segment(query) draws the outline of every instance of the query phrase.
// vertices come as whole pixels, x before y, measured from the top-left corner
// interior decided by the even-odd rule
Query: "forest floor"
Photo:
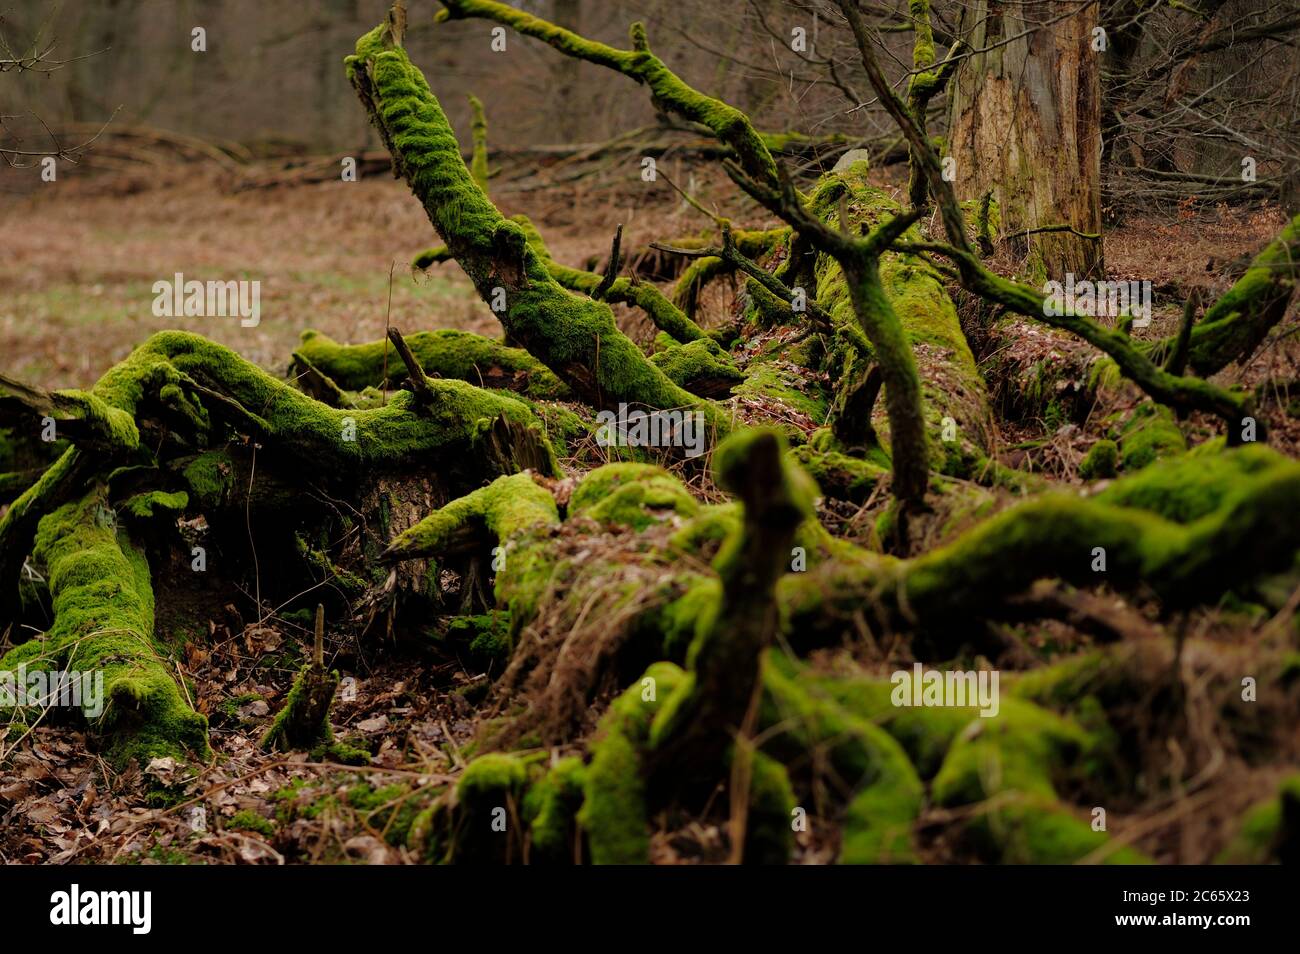
[[[209,336],[273,371],[283,372],[303,330],[311,327],[345,343],[377,340],[388,324],[406,331],[452,327],[497,335],[498,324],[454,264],[417,276],[406,263],[437,240],[406,185],[383,177],[226,194],[197,174],[146,190],[121,195],[70,181],[12,203],[6,214],[7,249],[0,262],[0,368],[9,375],[45,387],[87,387],[157,329],[180,326]],[[474,696],[483,674],[431,653],[331,640],[330,663],[356,676],[355,692],[337,699],[331,717],[337,734],[373,753],[370,766],[348,767],[262,752],[256,744],[296,674],[310,633],[274,616],[248,627],[248,608],[230,605],[222,618],[213,618],[206,646],[190,646],[180,667],[196,694],[195,707],[209,717],[217,760],[168,805],[146,805],[144,772],[164,776],[175,768],[163,762],[118,774],[85,750],[82,734],[69,727],[40,725],[14,749],[0,774],[0,862],[400,862],[416,860],[383,839],[413,781],[436,786],[464,764],[460,751],[476,734]],[[1219,294],[1226,265],[1263,247],[1286,221],[1276,209],[1187,208],[1176,220],[1132,218],[1107,232],[1105,254],[1110,279],[1147,278],[1154,284],[1158,320],[1147,334],[1166,334],[1191,286]],[[556,259],[572,265],[605,253],[616,223],[625,224],[625,249],[697,232],[707,223],[665,188],[655,191],[593,187],[495,195],[506,214],[525,211],[540,226]],[[188,279],[259,279],[262,318],[255,328],[241,328],[238,318],[166,319],[152,315],[152,284],[180,272]],[[724,860],[726,839],[716,827],[698,825],[656,835],[651,854],[659,862]],[[1225,371],[1225,381],[1294,377],[1295,340],[1263,347],[1248,368]],[[796,862],[815,863],[833,860],[835,847],[801,833]],[[1268,786],[1261,780],[1225,796],[1224,815],[1234,815]],[[1295,454],[1300,431],[1293,423],[1274,429],[1274,443]],[[649,323],[623,310],[619,319],[638,340],[649,338]],[[1167,845],[1163,860],[1191,860],[1188,845]],[[728,305],[726,292],[706,304],[716,321]],[[710,183],[696,193],[708,204]]]

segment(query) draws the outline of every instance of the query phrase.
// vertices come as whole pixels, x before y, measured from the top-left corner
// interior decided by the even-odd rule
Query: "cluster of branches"
[[[1296,67],[1300,30],[1300,5],[1218,0],[1192,4],[1150,4],[1132,0],[1112,0],[1103,4],[1101,20],[1107,27],[1110,48],[1103,60],[1103,116],[1108,200],[1114,204],[1172,205],[1190,194],[1209,201],[1279,195],[1292,206],[1296,201],[1293,184],[1300,172],[1300,126],[1296,119],[1300,93],[1300,71]],[[1246,157],[1257,165],[1253,177],[1242,175]]]
[[[91,136],[73,144],[64,143],[41,117],[33,113],[30,118],[41,128],[46,144],[33,148],[28,148],[21,132],[16,130],[14,121],[21,117],[8,114],[0,101],[0,159],[13,168],[31,166],[36,160],[51,157],[74,164],[96,140],[107,126],[107,121]],[[44,74],[59,70],[74,62],[98,55],[94,52],[78,56],[63,58],[55,56],[56,42],[46,36],[46,28],[39,29],[26,45],[16,45],[4,28],[4,18],[0,16],[0,73],[28,74]]]

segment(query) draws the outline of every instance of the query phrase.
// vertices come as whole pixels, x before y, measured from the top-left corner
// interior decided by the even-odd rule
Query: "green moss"
[[[1020,674],[1008,684],[1013,696],[1045,707],[1068,708],[1085,698],[1102,693],[1108,684],[1114,684],[1127,668],[1120,653],[1129,653],[1128,649],[1096,650],[1072,656],[1055,662],[1051,665]],[[1124,680],[1122,693],[1136,687]]]
[[[101,450],[128,452],[139,448],[140,436],[133,416],[94,393],[77,390],[62,390],[51,393],[56,419],[66,416],[78,421],[81,429],[87,432],[87,444],[97,444]],[[163,394],[164,399],[169,395]]]
[[[213,715],[213,722],[217,725],[239,725],[245,721],[240,713],[241,709],[253,702],[260,701],[264,698],[259,693],[243,693],[222,700],[218,705]],[[248,721],[255,721],[250,718]]]
[[[123,506],[124,511],[132,517],[140,519],[151,519],[157,517],[169,517],[174,518],[184,512],[188,505],[188,495],[183,491],[174,492],[153,491],[132,496]]]
[[[1086,480],[1092,480],[1113,478],[1117,474],[1119,459],[1119,448],[1115,442],[1107,439],[1102,439],[1093,444],[1085,456],[1079,467],[1079,475]]]
[[[751,276],[746,276],[744,281],[745,293],[745,304],[744,321],[760,329],[767,329],[800,323],[805,318],[795,313],[789,301],[781,297]]]
[[[344,738],[322,743],[308,753],[313,760],[331,761],[344,765],[351,765],[358,766],[370,764],[370,752],[364,745],[354,744]]]
[[[42,639],[32,640],[0,660],[0,668],[9,669],[20,659],[29,667],[103,674],[103,698],[99,700],[90,683],[84,680],[81,710],[95,733],[110,737],[110,758],[119,765],[135,757],[146,763],[153,757],[208,757],[207,720],[188,705],[175,681],[172,666],[154,639],[154,606],[147,559],[105,518],[105,499],[101,488],[44,516],[38,527],[33,556],[47,567],[55,620]]]
[[[301,534],[295,534],[295,541],[298,552],[305,564],[315,570],[321,577],[331,580],[348,600],[358,600],[369,588],[367,581],[358,575],[337,566],[324,551],[311,547]]]
[[[562,458],[573,458],[590,454],[592,445],[591,438],[596,426],[592,418],[587,413],[587,409],[579,405],[563,404],[550,401],[535,401],[521,397],[520,399],[541,421],[543,434]],[[583,412],[578,414],[575,408]]]
[[[537,431],[539,443],[551,453],[533,413],[519,401],[454,380],[431,380],[426,383],[435,400],[426,414],[416,414],[414,394],[405,391],[393,394],[387,406],[370,410],[329,408],[247,362],[227,348],[193,334],[169,330],[157,333],[102,377],[94,391],[105,400],[134,415],[157,379],[183,382],[194,376],[212,385],[249,411],[244,424],[276,453],[346,471],[377,468],[408,468],[455,450],[477,450],[486,442],[494,420],[501,418],[521,429]]]
[[[555,762],[539,780],[530,786],[524,800],[524,813],[530,824],[531,840],[530,860],[536,863],[572,863],[575,859],[575,843],[577,836],[576,816],[583,803],[587,769],[580,758],[568,757]]]
[[[286,697],[284,705],[262,737],[260,744],[264,749],[309,750],[320,744],[327,744],[335,741],[329,719],[329,705],[340,678],[338,671],[328,673],[309,662],[299,673]]]
[[[491,753],[478,757],[469,763],[456,785],[454,816],[450,828],[446,860],[452,862],[504,861],[510,854],[513,843],[522,843],[522,833],[511,829],[521,823],[519,811],[528,775],[526,762],[517,756],[500,753]],[[505,830],[499,830],[504,818]]]
[[[513,647],[509,612],[493,610],[486,614],[456,617],[450,620],[447,627],[447,637],[466,643],[471,653],[486,664],[506,662]]]
[[[421,794],[427,794],[404,783],[394,783],[377,787],[365,782],[361,782],[348,787],[344,795],[346,805],[361,814],[365,823],[369,828],[381,832],[388,843],[398,845],[405,844],[416,817],[423,808]]]
[[[500,301],[503,292],[505,309],[497,315],[510,335],[589,403],[639,403],[658,409],[699,407],[716,430],[726,430],[726,417],[669,381],[616,326],[609,305],[575,295],[559,285],[548,271],[547,263],[531,248],[526,230],[517,222],[506,220],[474,181],[461,158],[459,146],[443,112],[421,72],[414,67],[386,24],[358,39],[355,56],[346,59],[348,73],[402,173],[428,213],[433,224],[486,302]]]
[[[819,424],[825,420],[829,407],[829,398],[819,384],[807,373],[778,361],[765,361],[746,368],[744,381],[732,390],[732,396],[768,404],[775,403],[804,415],[813,422]],[[802,429],[793,428],[787,431],[787,437],[793,440],[802,440]]]
[[[734,267],[722,258],[709,256],[695,259],[682,272],[673,288],[672,301],[687,317],[694,319],[698,309],[699,298],[704,289],[717,278],[734,272]]]
[[[526,216],[516,215],[509,220],[519,225],[527,237],[529,247],[539,256],[552,278],[564,288],[607,302],[633,305],[644,311],[658,329],[672,340],[684,343],[709,340],[699,326],[653,285],[633,278],[617,278],[606,284],[604,275],[563,265],[553,259],[540,233]],[[681,381],[669,374],[669,378],[681,385]]]
[[[879,257],[878,288],[852,289],[839,262],[827,254],[818,256],[815,264],[816,300],[830,315],[837,339],[828,371],[834,380],[850,384],[870,360],[880,361],[882,343],[890,349],[883,357],[893,362],[915,365],[898,372],[917,377],[932,470],[965,479],[977,473],[986,453],[985,422],[991,417],[986,390],[941,275],[920,256],[891,252]],[[902,210],[890,197],[870,182],[866,163],[858,163],[820,178],[808,202],[812,212],[837,227],[841,200],[849,213],[849,227],[855,232],[872,229]],[[889,447],[889,425],[884,401],[878,401],[873,421],[881,443]],[[896,343],[892,331],[895,319],[901,332]],[[917,237],[909,230],[908,241]]]
[[[1266,464],[1251,474],[1243,459],[1230,479],[1223,476],[1230,468],[1218,468],[1217,507],[1186,524],[1175,523],[1163,514],[1205,498],[1195,478],[1169,480],[1170,488],[1184,488],[1163,500],[1156,494],[1151,506],[1165,508],[1160,514],[1116,503],[1131,491],[1126,477],[1091,500],[1060,493],[1044,494],[984,521],[951,543],[904,563],[877,562],[828,570],[841,578],[818,595],[816,577],[790,585],[791,613],[800,614],[797,601],[807,597],[815,612],[824,615],[829,603],[867,599],[875,591],[874,607],[899,614],[909,626],[932,626],[983,611],[1028,586],[1033,579],[1053,576],[1074,584],[1095,584],[1099,574],[1092,569],[1096,547],[1106,551],[1106,582],[1120,588],[1147,587],[1172,605],[1198,604],[1264,572],[1289,565],[1298,542],[1294,525],[1275,516],[1300,504],[1300,465],[1260,449],[1242,448],[1223,454],[1228,458],[1244,455]],[[1206,460],[1184,460],[1168,464],[1172,467],[1208,470]],[[861,590],[848,581],[856,575],[867,589]]]
[[[584,516],[608,526],[625,527],[640,531],[663,520],[668,515],[688,517],[698,512],[699,505],[678,480],[662,468],[654,465],[633,463],[607,464],[588,473],[574,490],[569,505],[569,516]]]
[[[1208,377],[1253,353],[1271,329],[1286,313],[1285,305],[1295,288],[1298,274],[1296,262],[1300,259],[1300,216],[1296,216],[1286,225],[1275,239],[1252,261],[1251,265],[1236,283],[1209,307],[1192,331],[1189,353],[1191,367],[1200,375]],[[1151,350],[1157,354],[1173,348],[1173,338],[1155,344]]]
[[[953,807],[997,799],[974,819],[968,831],[977,847],[1006,863],[1059,864],[1076,862],[1107,845],[1108,834],[1096,831],[1059,802],[1053,780],[1082,762],[1099,742],[1074,722],[1017,699],[1003,699],[997,717],[976,719],[957,737],[933,783],[933,797],[938,805]],[[1105,854],[1106,863],[1140,863],[1146,859],[1132,849],[1122,848]]]
[[[798,684],[779,657],[770,655],[764,669],[764,698],[760,717],[762,726],[774,738],[768,749],[786,763],[798,762],[814,751],[827,760],[831,773],[830,781],[845,806],[840,861],[852,864],[914,862],[912,828],[922,805],[923,787],[903,748],[880,727],[843,709],[823,692]]]
[[[664,606],[660,618],[659,628],[662,634],[662,649],[664,657],[677,661],[684,661],[689,648],[701,635],[701,623],[715,616],[722,596],[721,585],[715,578],[701,577],[680,596]]]
[[[820,489],[828,496],[860,504],[868,500],[883,479],[887,479],[889,471],[877,463],[834,451],[820,451],[806,444],[792,450],[793,457],[816,481]]]
[[[1217,859],[1218,863],[1243,864],[1291,863],[1299,856],[1300,848],[1300,775],[1292,775],[1281,783],[1276,794],[1252,807],[1245,816],[1238,831]]]
[[[669,542],[672,549],[684,554],[697,554],[706,549],[714,549],[739,528],[742,515],[739,503],[730,502],[701,507],[696,514],[685,521],[680,529],[673,534]]]
[[[1168,408],[1148,402],[1137,407],[1123,427],[1119,442],[1122,462],[1125,472],[1135,472],[1159,459],[1180,454],[1186,450],[1186,441],[1172,413]]]
[[[748,864],[787,864],[795,845],[792,818],[796,805],[794,793],[785,767],[779,762],[761,752],[751,752],[749,802],[743,852],[744,862]],[[739,756],[733,751],[733,759]]]
[[[743,519],[736,531],[724,541],[712,563],[721,584],[721,599],[702,603],[694,640],[687,653],[688,677],[657,716],[651,731],[651,744],[664,757],[673,757],[684,775],[706,777],[730,748],[729,727],[742,724],[760,674],[762,652],[774,636],[775,610],[772,596],[776,580],[787,570],[795,533],[811,514],[816,489],[808,476],[788,462],[786,442],[772,429],[752,429],[735,432],[715,450],[713,461],[715,483],[741,499]]]
[[[233,465],[227,453],[216,451],[209,451],[200,455],[184,466],[183,475],[198,506],[204,508],[220,507],[226,503],[233,488]]]
[[[244,809],[237,812],[225,823],[225,827],[230,830],[255,832],[269,838],[273,837],[275,833],[275,826],[273,822],[250,809]]]
[[[472,384],[516,390],[534,399],[561,399],[569,396],[569,390],[553,373],[523,349],[505,346],[498,341],[465,331],[443,329],[406,334],[403,338],[429,377],[461,380]],[[368,386],[380,387],[386,375],[391,388],[408,379],[408,372],[390,341],[384,340],[355,345],[341,345],[318,331],[304,331],[295,355],[303,358],[346,390],[359,391]]]
[[[472,178],[482,190],[487,191],[489,175],[487,152],[487,122],[482,102],[471,94],[468,99],[472,115],[472,159],[470,169]]]
[[[833,700],[837,705],[857,718],[878,725],[901,745],[922,779],[930,779],[937,773],[954,738],[978,716],[978,710],[971,707],[920,708],[894,706],[891,696],[895,688],[891,681],[841,678],[815,679],[816,690]]]
[[[692,393],[713,397],[725,396],[736,385],[743,381],[745,377],[713,339],[699,338],[684,345],[676,344],[656,352],[651,359],[670,379]]]
[[[648,811],[643,762],[651,724],[663,701],[680,690],[684,677],[682,669],[670,663],[658,663],[648,669],[643,679],[618,696],[601,719],[595,736],[589,747],[591,759],[584,785],[584,803],[577,817],[588,838],[592,861],[597,864],[643,864],[649,861]],[[645,679],[652,680],[653,694],[647,691]]]
[[[1287,462],[1285,457],[1262,445],[1246,445],[1225,453],[1199,453],[1186,460],[1176,459],[1155,463],[1109,487],[1094,499],[1119,506],[1137,508],[1180,523],[1188,523],[1211,514],[1235,494],[1240,484]]]
[[[517,534],[559,523],[559,517],[555,502],[550,492],[536,483],[528,473],[520,473],[498,478],[492,483],[452,502],[430,514],[395,538],[385,553],[394,560],[426,555],[436,555],[453,542],[463,530],[479,525],[503,544]]]

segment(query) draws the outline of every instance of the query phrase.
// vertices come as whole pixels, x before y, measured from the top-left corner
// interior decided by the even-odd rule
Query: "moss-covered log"
[[[605,302],[634,305],[644,311],[659,330],[669,335],[678,342],[685,343],[706,338],[705,332],[689,317],[653,285],[631,278],[619,277],[606,280],[606,276],[593,272],[562,265],[553,259],[540,233],[526,216],[518,215],[510,218],[524,230],[530,246],[542,259],[548,271],[558,284],[565,288]]]
[[[76,676],[73,699],[93,734],[105,740],[111,757],[119,766],[136,757],[144,764],[154,757],[207,758],[207,720],[193,710],[185,689],[176,682],[176,668],[155,636],[154,599],[148,562],[123,529],[117,528],[115,511],[107,505],[106,488],[100,483],[84,496],[48,513],[40,522],[32,557],[47,569],[55,619],[46,633],[11,650],[0,662],[0,669],[10,673],[22,666],[64,678]]]

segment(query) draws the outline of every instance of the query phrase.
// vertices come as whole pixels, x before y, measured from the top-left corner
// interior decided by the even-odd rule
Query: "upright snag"
[[[313,645],[311,660],[300,672],[286,698],[284,706],[262,738],[261,745],[263,749],[302,750],[333,742],[334,738],[329,719],[329,711],[340,677],[337,672],[327,672],[324,663],[324,637],[325,621],[323,604],[316,607]]]

